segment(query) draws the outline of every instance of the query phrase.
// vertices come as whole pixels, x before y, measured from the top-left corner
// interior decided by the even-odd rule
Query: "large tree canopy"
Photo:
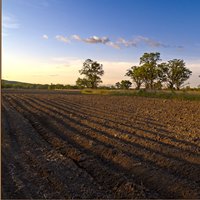
[[[158,52],[154,52],[156,53],[144,53],[142,57],[140,57],[140,65],[143,64],[149,64],[153,66],[155,66],[159,60],[160,61],[161,61],[160,57],[160,53]]]
[[[192,71],[191,71],[185,67],[185,62],[183,60],[177,59],[173,59],[175,60],[170,60],[166,65],[166,77],[168,85],[168,86],[170,89],[174,89],[175,88],[179,90],[182,84],[189,78],[192,73]]]
[[[161,61],[160,57],[160,53],[156,52],[157,53],[144,53],[142,57],[140,57],[140,65],[138,66],[134,66],[127,70],[126,76],[129,76],[133,81],[136,85],[136,89],[140,89],[141,85],[144,84],[145,88],[148,89],[161,89],[164,83],[171,89],[177,89],[179,90],[182,85],[190,76],[192,72],[188,69],[185,66],[185,64],[183,60],[177,59],[171,60],[166,63],[164,62],[159,64],[158,62]]]
[[[129,76],[133,81],[136,85],[136,89],[140,89],[141,86],[143,82],[143,75],[141,67],[137,66],[132,66],[131,69],[128,69],[126,75],[127,76]]]
[[[98,63],[99,62],[94,61],[90,59],[87,59],[83,64],[83,68],[78,72],[82,75],[85,75],[85,78],[81,79],[82,78],[78,78],[76,83],[82,85],[86,87],[93,88],[97,88],[98,84],[102,82],[101,77],[104,74],[103,65]]]
[[[154,82],[158,77],[158,64],[157,62],[161,60],[160,57],[160,53],[156,52],[157,53],[144,53],[142,57],[140,57],[141,72],[143,77],[143,80],[145,84],[145,87],[149,89],[153,89],[154,83]]]

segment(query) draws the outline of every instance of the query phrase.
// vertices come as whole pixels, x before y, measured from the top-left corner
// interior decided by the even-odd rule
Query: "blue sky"
[[[193,74],[189,81],[192,86],[197,86],[200,82],[198,76],[200,73],[200,29],[199,23],[200,15],[200,0],[88,0],[3,0],[3,49],[2,78],[36,83],[53,83],[74,84],[79,75],[78,70],[82,68],[82,63],[88,58],[101,62],[103,64],[105,72],[103,79],[103,84],[113,84],[123,79],[127,79],[124,75],[127,69],[133,65],[138,64],[140,56],[146,52],[161,52],[161,58],[165,61],[176,58],[185,60],[186,66],[192,70]]]

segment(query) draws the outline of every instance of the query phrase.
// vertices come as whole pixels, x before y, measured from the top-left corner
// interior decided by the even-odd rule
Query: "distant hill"
[[[2,84],[32,84],[30,83],[22,82],[18,81],[14,81],[6,80],[3,79],[1,80]]]
[[[1,87],[4,88],[15,88],[30,89],[48,89],[49,85],[48,84],[42,85],[44,84],[35,84],[23,82],[17,81],[3,80],[2,78],[1,83]]]
[[[24,89],[79,89],[79,87],[75,85],[76,86],[71,85],[55,84],[37,84],[22,82],[18,81],[14,81],[6,80],[2,79],[1,82],[1,88],[7,88]]]

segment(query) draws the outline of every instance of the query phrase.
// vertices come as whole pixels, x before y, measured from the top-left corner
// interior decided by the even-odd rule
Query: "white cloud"
[[[105,44],[109,42],[110,41],[108,37],[104,37],[92,36],[88,38],[84,38],[86,39],[80,37],[79,35],[72,35],[72,38],[76,40],[88,43],[94,43],[92,44],[100,43]]]
[[[45,34],[41,37],[44,37],[42,38],[48,40],[48,36]]]
[[[68,38],[61,35],[57,35],[55,38],[59,41],[66,43],[69,43],[70,41]]]
[[[111,47],[116,49],[120,49],[126,47],[137,47],[141,44],[143,44],[150,47],[155,47],[170,48],[174,48],[183,49],[183,46],[174,45],[167,45],[165,44],[150,38],[142,36],[137,36],[134,38],[128,40],[122,37],[115,41],[111,41],[109,37],[106,36],[102,37],[96,36],[92,36],[87,38],[83,38],[80,36],[76,34],[72,35],[71,34],[71,39],[79,41],[90,44],[104,44]],[[59,35],[57,35],[56,38],[57,40],[68,43],[70,40],[66,37]]]
[[[169,47],[169,45],[166,45],[152,39],[146,37],[140,36],[138,36],[136,37],[131,40],[127,40],[123,38],[119,38],[116,42],[116,44],[120,45],[122,47],[136,47],[141,43],[143,43],[147,45],[147,46],[154,47]]]
[[[136,47],[137,43],[135,40],[127,40],[123,38],[119,38],[116,42],[116,44],[120,45],[121,46],[129,47],[133,46]]]
[[[101,38],[97,36],[93,36],[85,39],[82,40],[85,41],[87,43],[98,43],[107,44],[105,43],[109,42],[109,38],[107,37],[103,37]]]
[[[152,39],[146,37],[140,36],[139,35],[136,39],[139,41],[137,42],[143,42],[149,46],[154,47],[167,47],[170,45],[166,45]]]
[[[78,40],[81,41],[82,40],[80,36],[78,35],[72,35],[72,39]]]
[[[72,35],[72,39],[84,42],[86,43],[97,44],[97,43],[104,44],[111,47],[116,49],[120,49],[120,47],[117,43],[110,41],[110,39],[108,37],[104,36],[105,37],[92,36],[88,38],[82,38],[78,35]]]
[[[105,44],[116,49],[120,49],[121,47],[117,44],[113,42],[109,41],[111,42],[108,42]]]
[[[140,44],[143,43],[148,46],[153,47],[165,47],[163,48],[169,47],[173,47],[173,46],[167,45],[164,44],[155,40],[151,39],[147,37],[142,36],[138,36],[130,40],[128,40],[124,38],[120,38],[116,41],[111,41],[108,37],[104,37],[92,36],[88,38],[82,38],[78,35],[71,35],[72,39],[80,41],[87,43],[96,44],[98,43],[105,44],[116,49],[120,49],[124,47],[136,47]],[[174,47],[178,48],[177,47],[177,46],[174,46]],[[182,49],[182,46],[181,47]]]

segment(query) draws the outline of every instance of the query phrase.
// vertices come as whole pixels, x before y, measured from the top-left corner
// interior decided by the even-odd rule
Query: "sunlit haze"
[[[2,79],[11,80],[33,83],[49,83],[75,84],[77,78],[81,77],[78,72],[81,68],[84,61],[89,58],[102,64],[105,74],[102,78],[104,85],[113,84],[124,79],[130,79],[124,75],[131,66],[139,64],[139,58],[146,52],[160,52],[162,61],[167,61],[173,59],[183,59],[188,67],[193,73],[189,80],[190,86],[197,87],[200,83],[200,28],[199,24],[200,14],[200,1],[196,0],[95,0],[3,0],[3,31],[2,38],[3,42],[2,51]]]

